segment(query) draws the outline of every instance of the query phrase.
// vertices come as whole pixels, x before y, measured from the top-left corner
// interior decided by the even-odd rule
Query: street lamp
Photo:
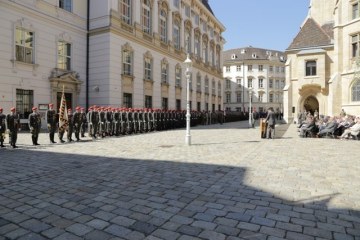
[[[252,120],[252,116],[253,118],[252,113],[252,87],[249,87],[248,91],[249,89],[249,128],[252,128],[253,127]]]
[[[187,83],[187,94],[186,119],[186,136],[185,141],[186,145],[191,145],[190,125],[190,119],[191,115],[190,114],[190,80],[191,72],[192,62],[189,56],[189,54],[187,54],[187,57],[184,63],[186,67],[186,73],[185,71]]]

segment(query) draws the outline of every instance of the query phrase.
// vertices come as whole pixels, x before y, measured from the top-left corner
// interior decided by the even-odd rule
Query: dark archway
[[[312,113],[313,115],[315,110],[319,111],[319,103],[316,97],[312,96],[310,96],[306,98],[304,102],[304,108],[308,113],[310,110],[311,115]]]

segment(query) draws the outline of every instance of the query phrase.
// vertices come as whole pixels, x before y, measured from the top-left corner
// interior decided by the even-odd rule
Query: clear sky
[[[209,3],[217,19],[227,28],[223,35],[227,43],[224,46],[224,50],[245,47],[250,45],[254,47],[281,51],[285,51],[297,34],[308,13],[310,0],[209,0]]]

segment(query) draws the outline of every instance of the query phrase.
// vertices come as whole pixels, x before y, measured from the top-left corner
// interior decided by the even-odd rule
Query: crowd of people
[[[186,111],[155,109],[143,108],[139,109],[135,108],[121,108],[97,106],[92,106],[87,111],[81,107],[76,107],[74,113],[71,108],[67,110],[67,117],[60,117],[59,113],[54,109],[54,105],[50,103],[45,115],[50,143],[56,143],[55,138],[57,132],[60,143],[79,141],[84,138],[86,133],[93,139],[115,136],[126,135],[179,128],[186,127]],[[5,147],[4,143],[6,132],[9,136],[9,143],[13,148],[17,148],[16,144],[17,140],[17,134],[21,127],[19,115],[16,113],[16,109],[12,107],[9,114],[5,115],[0,107],[0,146]],[[191,126],[202,124],[203,125],[222,123],[225,121],[225,112],[220,111],[190,111],[190,118]],[[39,146],[38,139],[42,124],[41,117],[37,107],[33,107],[32,112],[28,118],[28,125],[30,132],[33,145]]]
[[[300,113],[298,117],[299,122],[298,129],[300,137],[315,137],[320,138],[330,136],[328,137],[336,138],[341,140],[350,139],[360,139],[360,116],[356,116],[348,114],[347,115],[343,109],[339,115],[340,116],[325,116],[319,115],[316,110],[313,114],[305,111]]]

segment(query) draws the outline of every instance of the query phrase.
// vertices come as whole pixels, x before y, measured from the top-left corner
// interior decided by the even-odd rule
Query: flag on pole
[[[66,100],[64,92],[64,87],[63,85],[63,90],[61,100],[60,106],[59,119],[59,131],[63,132],[64,131],[68,128],[68,120],[67,107]]]

